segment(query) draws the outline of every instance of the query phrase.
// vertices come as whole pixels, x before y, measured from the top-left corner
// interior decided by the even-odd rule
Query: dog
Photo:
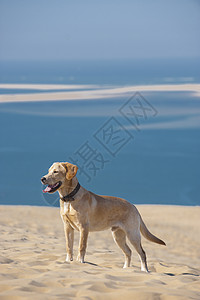
[[[148,271],[146,256],[141,244],[141,232],[144,237],[152,242],[163,245],[166,243],[150,233],[143,221],[136,207],[124,199],[108,196],[97,195],[80,186],[76,176],[78,168],[76,165],[66,162],[62,163],[56,161],[50,168],[47,175],[43,176],[41,179],[41,183],[48,186],[42,191],[50,194],[58,191],[60,198],[60,214],[64,225],[64,229],[66,240],[66,249],[67,253],[66,260],[68,262],[73,261],[73,252],[74,230],[80,231],[79,252],[77,260],[83,264],[86,251],[88,236],[89,232],[102,231],[111,228],[114,240],[124,253],[125,259],[124,268],[130,267],[131,257],[131,250],[126,242],[126,236],[139,255],[141,262],[141,271],[149,272]]]

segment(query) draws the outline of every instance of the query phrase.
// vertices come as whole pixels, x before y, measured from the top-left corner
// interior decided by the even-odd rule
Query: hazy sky
[[[159,0],[120,0],[8,0],[0,0],[0,60],[9,59],[19,60],[24,59],[38,60],[79,59],[139,58],[164,57],[189,57],[200,56],[200,1],[196,0],[169,0],[165,1]]]

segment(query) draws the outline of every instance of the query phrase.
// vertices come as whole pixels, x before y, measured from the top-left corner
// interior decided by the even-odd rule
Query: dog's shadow
[[[85,261],[84,264],[89,264],[89,265],[98,267],[100,266],[94,263]]]

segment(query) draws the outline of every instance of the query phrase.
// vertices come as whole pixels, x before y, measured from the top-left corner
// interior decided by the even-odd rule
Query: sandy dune
[[[33,85],[29,84],[25,85],[1,84],[0,89],[32,89],[47,90],[46,92],[39,93],[35,93],[11,94],[4,94],[0,95],[0,103],[14,102],[41,101],[53,101],[57,100],[61,101],[65,100],[81,100],[85,99],[90,100],[106,98],[121,97],[128,94],[137,92],[148,91],[179,91],[192,92],[199,96],[200,94],[200,84],[192,84],[156,85],[145,85],[135,86],[115,87],[96,86],[86,85],[68,85]],[[50,90],[60,89],[58,88],[67,90],[76,89],[76,91],[48,92]],[[80,88],[85,90],[79,91]]]
[[[1,249],[0,264],[0,299],[81,299],[90,300],[107,299],[111,300],[122,299],[126,300],[139,299],[175,299],[200,299],[200,207],[156,206],[137,206],[150,230],[167,243],[167,247],[162,246],[143,240],[143,245],[147,255],[150,274],[140,272],[140,263],[135,251],[133,249],[132,266],[128,269],[122,269],[123,263],[123,255],[112,239],[110,231],[90,234],[85,264],[80,264],[76,262],[68,263],[64,262],[65,258],[65,245],[63,227],[58,208],[19,206],[0,206],[0,245]],[[76,234],[75,245],[75,255],[77,252],[78,234]]]
[[[75,90],[82,89],[91,89],[101,87],[98,85],[87,85],[69,84],[11,84],[7,83],[9,84],[0,84],[0,89],[12,89],[35,90],[43,90],[41,91],[50,90],[64,90],[77,89]]]

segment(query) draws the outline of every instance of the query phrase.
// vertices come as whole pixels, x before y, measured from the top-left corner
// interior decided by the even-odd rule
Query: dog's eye
[[[53,173],[57,173],[59,172],[55,170]]]

